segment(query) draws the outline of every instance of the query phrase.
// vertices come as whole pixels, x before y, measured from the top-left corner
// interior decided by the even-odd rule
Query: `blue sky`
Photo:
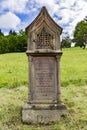
[[[63,37],[65,34],[69,34],[72,38],[73,34],[73,32],[77,23],[82,20],[83,20],[86,15],[87,17],[87,0],[0,0],[0,29],[6,34],[8,33],[10,29],[12,29],[18,32],[21,29],[25,29],[25,27],[29,25],[34,19],[38,14],[42,6],[46,6],[46,9],[47,7],[49,13],[54,20],[63,28]]]

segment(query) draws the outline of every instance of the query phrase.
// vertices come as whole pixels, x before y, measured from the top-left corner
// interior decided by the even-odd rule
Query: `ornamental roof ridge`
[[[60,30],[60,32],[62,32],[62,28],[54,21],[48,12],[45,6],[43,6],[40,12],[37,17],[33,20],[33,22],[26,27],[26,32],[30,27],[31,29],[31,25],[32,27],[35,23],[39,18],[39,17],[43,17],[45,19],[46,16],[48,18],[49,16],[49,18],[52,22],[53,24],[57,26]]]

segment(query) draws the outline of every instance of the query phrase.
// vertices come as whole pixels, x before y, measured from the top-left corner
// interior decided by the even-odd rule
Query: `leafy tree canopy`
[[[4,36],[4,35],[1,30],[0,28],[0,36]]]
[[[25,31],[21,30],[20,30],[18,34],[14,31],[12,30],[10,30],[8,36],[4,36],[4,35],[0,29],[0,54],[3,53],[18,52],[25,52],[27,48],[27,37]]]
[[[9,33],[9,35],[16,35],[18,34],[14,31],[16,30],[10,30]]]
[[[71,43],[72,41],[69,36],[67,36],[63,38],[61,43],[61,47],[64,48],[70,48],[71,47]]]
[[[77,24],[75,28],[74,35],[74,39],[72,40],[76,43],[75,46],[77,46],[84,47],[84,49],[87,43],[87,17],[84,17],[86,18],[82,21],[78,23]]]

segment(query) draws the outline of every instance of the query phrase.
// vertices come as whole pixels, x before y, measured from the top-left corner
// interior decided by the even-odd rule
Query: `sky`
[[[24,29],[23,30],[33,21],[40,11],[42,7],[42,6],[46,6],[47,9],[52,18],[57,22],[57,24],[63,28],[63,32],[62,35],[64,36],[69,35],[71,38],[73,35],[73,34],[76,24],[85,18],[86,15],[87,17],[87,0],[0,0],[0,28],[5,35],[8,34],[9,30],[15,30],[17,33],[20,29]]]

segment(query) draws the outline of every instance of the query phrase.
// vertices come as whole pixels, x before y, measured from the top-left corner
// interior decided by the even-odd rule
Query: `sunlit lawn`
[[[0,55],[0,88],[2,87],[9,88],[7,87],[11,88],[23,85],[27,85],[28,77],[27,79],[28,75],[28,71],[27,73],[28,68],[27,57],[25,53],[8,53],[10,54],[6,54]]]
[[[75,85],[75,86],[82,85],[86,85],[87,83],[87,49],[83,50],[82,48],[71,48],[67,49],[63,49],[63,54],[61,60],[61,80],[62,86]],[[1,87],[10,88],[15,87],[23,85],[26,85],[27,87],[28,77],[28,62],[27,57],[25,53],[9,53],[11,54],[6,54],[0,55],[0,89]]]
[[[25,53],[13,53],[0,55],[0,130],[87,130],[87,49],[84,50],[80,48],[71,48],[69,49],[63,49],[63,54],[61,60],[61,81],[62,85],[61,89],[62,93],[62,101],[66,104],[68,111],[69,112],[67,116],[63,117],[62,118],[60,122],[46,125],[37,125],[39,124],[33,125],[27,125],[22,123],[21,120],[21,106],[25,103],[27,102],[28,92],[27,83],[28,85],[28,62],[27,57]]]

